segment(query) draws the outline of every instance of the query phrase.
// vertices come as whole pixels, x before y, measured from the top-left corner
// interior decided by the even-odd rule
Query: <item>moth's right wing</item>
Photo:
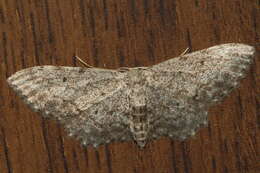
[[[70,135],[77,136],[85,144],[91,144],[96,145],[114,140],[124,140],[131,139],[127,130],[127,124],[125,118],[125,114],[128,109],[127,100],[127,96],[124,91],[124,81],[125,73],[119,72],[112,70],[106,70],[91,68],[69,67],[45,66],[39,66],[37,67],[27,68],[16,73],[7,79],[9,84],[33,110],[41,113],[45,117],[57,119],[64,124]]]
[[[155,114],[153,117],[158,117],[153,123],[151,133],[151,135],[156,137],[161,136],[168,136],[174,138],[179,138],[183,139],[194,134],[197,129],[207,123],[207,110],[211,105],[224,99],[232,90],[238,86],[239,80],[243,78],[248,70],[253,59],[255,51],[253,47],[242,44],[223,44],[199,51],[178,57],[169,60],[158,64],[147,70],[147,76],[148,85],[154,98],[151,98],[151,108]]]
[[[200,103],[206,105],[210,105],[223,99],[232,89],[237,87],[240,81],[246,74],[253,60],[255,49],[251,46],[242,44],[230,43],[216,46],[171,59],[153,66],[151,69],[153,72],[153,79],[151,86],[160,90],[165,90],[175,99],[193,104]]]

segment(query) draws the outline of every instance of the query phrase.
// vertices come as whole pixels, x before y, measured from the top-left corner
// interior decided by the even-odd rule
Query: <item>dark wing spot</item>
[[[65,77],[63,77],[63,82],[66,82],[67,80],[67,78]]]

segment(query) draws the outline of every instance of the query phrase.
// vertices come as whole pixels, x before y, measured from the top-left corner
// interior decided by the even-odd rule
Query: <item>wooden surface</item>
[[[260,140],[259,129],[260,119],[259,115],[260,109],[260,63],[259,59],[260,27],[260,0],[154,0],[19,0],[0,0],[0,173],[260,173]],[[109,144],[95,149],[91,147],[82,147],[78,141],[68,137],[63,128],[55,121],[42,119],[38,114],[31,111],[14,93],[7,85],[6,78],[15,72],[27,67],[50,64],[55,65],[82,66],[72,57],[76,54],[90,64],[97,67],[114,68],[125,66],[131,67],[151,65],[179,55],[188,47],[193,51],[228,42],[238,42],[252,45],[257,48],[257,56],[248,76],[242,82],[240,89],[235,90],[222,104],[217,105],[210,110],[209,126],[199,131],[195,137],[184,142],[174,141],[165,138],[151,142],[144,150],[140,150],[135,144],[130,142]]]

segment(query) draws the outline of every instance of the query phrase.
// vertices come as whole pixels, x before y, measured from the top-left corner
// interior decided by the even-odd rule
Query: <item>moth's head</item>
[[[146,80],[145,71],[141,69],[132,69],[128,72],[129,80],[129,84],[134,85],[143,85]]]

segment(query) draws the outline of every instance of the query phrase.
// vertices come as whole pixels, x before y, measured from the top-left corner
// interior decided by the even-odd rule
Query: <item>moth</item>
[[[177,57],[149,67],[135,68],[129,68],[126,70],[113,70],[96,68],[53,66],[38,66],[25,69],[17,72],[6,80],[10,86],[34,111],[39,112],[45,117],[54,118],[64,125],[70,136],[74,136],[78,139],[85,145],[92,145],[96,147],[101,144],[110,143],[114,141],[135,141],[138,146],[142,148],[150,141],[163,136],[167,136],[173,139],[179,139],[183,140],[195,134],[196,131],[207,124],[207,112],[209,107],[223,100],[233,89],[238,87],[240,81],[246,74],[253,60],[255,49],[251,46],[235,43],[230,43],[216,46]]]

